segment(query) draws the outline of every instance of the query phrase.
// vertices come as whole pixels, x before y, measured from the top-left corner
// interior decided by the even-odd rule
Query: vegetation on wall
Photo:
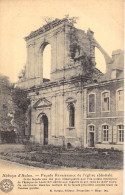
[[[68,13],[67,15],[65,15],[64,19],[67,19],[69,23],[73,25],[77,23],[77,19],[78,21],[79,17],[70,17]]]
[[[78,41],[78,36],[77,38],[75,28],[71,28],[70,31],[69,37],[70,35],[69,39],[70,37],[70,48],[71,58],[73,58],[74,60],[77,50],[80,54],[80,47]]]
[[[80,58],[81,62],[82,70],[87,74],[85,75],[91,77],[93,73],[94,69],[94,63],[92,61],[91,57],[86,55],[85,53],[82,57],[81,55],[81,60]]]
[[[73,25],[76,23],[77,23],[78,17],[70,17],[69,14],[66,14],[62,20],[64,19],[68,20],[69,23]],[[60,19],[52,17],[44,16],[42,19],[43,24],[48,24],[54,21],[55,20],[60,20]]]
[[[82,70],[86,75],[87,76],[91,76],[93,72],[94,68],[94,64],[95,65],[92,60],[91,56],[86,54],[83,50],[83,47],[82,49],[81,44],[78,36],[77,35],[77,29],[76,29],[73,27],[71,27],[69,35],[70,37],[69,36],[70,40],[70,54],[72,59],[76,62],[76,61],[80,61],[81,66]]]

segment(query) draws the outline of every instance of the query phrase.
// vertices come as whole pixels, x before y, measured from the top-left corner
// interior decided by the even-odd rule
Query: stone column
[[[75,121],[76,123],[77,137],[80,138],[81,136],[81,130],[82,132],[81,125],[81,117],[82,119],[81,112],[81,108],[82,110],[81,105],[81,93],[80,90],[77,94],[77,99],[76,106],[75,110],[76,109],[75,115],[76,115]]]
[[[66,66],[70,64],[70,34],[69,36],[70,28],[67,26],[65,26],[64,39],[64,60],[65,58],[64,66]]]
[[[64,104],[63,97],[61,94],[59,97],[59,134],[60,136],[64,136],[64,112],[63,114],[64,108]]]
[[[86,147],[87,145],[87,139],[86,141],[87,135],[87,120],[86,122],[87,114],[87,89],[85,89],[87,88],[83,89],[83,134],[84,138],[83,141],[84,139],[83,146]]]
[[[28,57],[29,57],[28,52],[28,43],[27,46],[27,53],[26,66],[26,79],[30,78],[29,77],[29,73],[28,70],[29,72],[28,68],[29,70]]]
[[[42,83],[43,77],[43,62],[42,51],[39,52],[39,56],[38,59],[39,57],[38,61],[39,73],[39,77]]]
[[[51,137],[54,137],[56,135],[55,128],[55,116],[56,118],[55,111],[56,113],[55,108],[55,104],[56,104],[55,100],[55,96],[52,96],[52,101],[51,114]]]

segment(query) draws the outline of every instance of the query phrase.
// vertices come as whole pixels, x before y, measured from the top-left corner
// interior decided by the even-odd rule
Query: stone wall
[[[49,43],[51,46],[51,81],[54,81],[59,80],[65,78],[70,78],[79,74],[83,74],[82,73],[80,68],[82,64],[74,59],[85,55],[94,59],[94,48],[91,43],[92,42],[90,38],[94,35],[89,31],[86,33],[82,30],[77,29],[66,20],[62,20],[62,22],[60,21],[57,25],[53,27],[49,27],[48,30],[42,31],[39,28],[38,30],[33,32],[28,36],[25,38],[27,47],[27,52],[26,71],[25,78],[23,82],[22,81],[17,84],[19,87],[28,88],[39,85],[44,82],[43,79],[43,55],[44,49]]]
[[[17,84],[17,86],[25,88],[28,92],[31,100],[31,131],[32,139],[40,144],[44,144],[44,128],[41,119],[46,115],[48,122],[48,144],[63,145],[71,144],[72,146],[87,147],[89,146],[88,129],[88,124],[94,124],[95,126],[94,142],[95,146],[102,143],[98,140],[99,128],[101,124],[106,123],[110,124],[110,126],[114,126],[116,122],[123,122],[123,112],[116,112],[116,90],[123,85],[121,81],[111,80],[110,73],[106,74],[102,81],[103,75],[95,67],[95,46],[99,49],[104,56],[107,66],[107,70],[111,70],[111,65],[113,61],[94,38],[94,33],[89,28],[86,34],[83,30],[77,29],[65,19],[61,20],[56,19],[56,20],[30,33],[30,35],[25,38],[27,46],[26,78]],[[48,44],[51,44],[51,79],[47,83],[43,77],[43,55],[44,49]],[[101,91],[110,90],[110,112],[101,112]],[[96,93],[96,113],[88,113],[88,93]],[[75,125],[72,127],[69,126],[69,109],[68,107],[71,102],[74,106],[75,110]],[[122,117],[118,118],[120,114]]]
[[[55,86],[42,89],[39,89],[39,95],[36,95],[36,91],[34,92],[29,93],[29,95],[32,101],[32,103],[31,108],[32,106],[31,114],[32,112],[31,119],[31,134],[34,138],[36,142],[43,144],[43,132],[41,134],[40,118],[44,112],[48,119],[48,131],[49,135],[48,140],[48,144],[61,145],[69,143],[74,146],[81,146],[81,137],[83,137],[83,114],[82,116],[83,108],[82,102],[83,98],[83,92],[73,84],[68,85],[68,81],[64,84],[58,84]],[[73,127],[69,127],[69,115],[68,104],[71,102],[73,102],[75,109],[75,126]],[[40,100],[41,98],[41,103],[36,103]],[[34,105],[38,105],[35,107],[34,109]],[[46,102],[50,102],[50,104],[48,103]]]

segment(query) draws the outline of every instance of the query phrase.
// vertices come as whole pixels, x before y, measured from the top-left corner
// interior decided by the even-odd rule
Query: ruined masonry
[[[123,146],[124,125],[123,127],[123,51],[120,50],[114,51],[111,59],[108,55],[95,39],[94,36],[94,32],[88,29],[87,34],[84,30],[77,29],[66,19],[61,20],[57,19],[32,32],[25,39],[27,47],[27,53],[26,72],[25,77],[20,79],[16,86],[23,88],[28,91],[29,97],[31,101],[31,104],[29,108],[31,113],[28,127],[25,132],[26,135],[30,135],[30,139],[35,142],[44,145],[51,144],[55,145],[81,147],[117,148],[122,150]],[[43,53],[45,48],[49,43],[51,46],[51,76],[50,80],[43,78]],[[95,47],[98,48],[103,55],[106,63],[106,73],[104,74],[96,68],[95,55]]]

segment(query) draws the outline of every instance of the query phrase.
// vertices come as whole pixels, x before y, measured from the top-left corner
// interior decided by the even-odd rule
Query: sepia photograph
[[[31,195],[53,195],[57,194],[90,195],[123,195],[124,149],[124,21],[123,14],[124,4],[123,0],[45,0],[0,0],[0,168],[0,194],[19,195],[25,193]]]

